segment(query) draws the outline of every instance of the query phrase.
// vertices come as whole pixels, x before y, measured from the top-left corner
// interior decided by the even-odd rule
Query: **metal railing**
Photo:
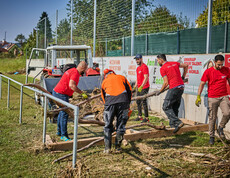
[[[0,101],[2,98],[2,78],[4,78],[8,80],[8,84],[7,103],[7,109],[11,108],[10,107],[10,83],[13,82],[21,86],[20,93],[20,107],[19,120],[19,124],[23,123],[22,122],[22,115],[23,97],[23,89],[25,88],[40,94],[40,95],[44,96],[45,100],[44,109],[43,131],[43,142],[45,145],[46,139],[46,128],[47,110],[47,98],[49,98],[56,101],[57,102],[61,103],[66,106],[74,110],[74,130],[73,149],[73,158],[72,165],[74,169],[76,165],[77,149],[77,139],[78,127],[78,123],[79,107],[71,104],[60,99],[51,95],[41,91],[28,86],[25,86],[21,83],[8,77],[1,74],[0,75]]]

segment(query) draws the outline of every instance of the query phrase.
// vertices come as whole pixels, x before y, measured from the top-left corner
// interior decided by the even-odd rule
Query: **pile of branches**
[[[79,118],[83,118],[85,116],[90,114],[94,114],[95,115],[94,118],[96,120],[103,121],[103,117],[104,105],[102,101],[101,97],[98,97],[94,99],[79,106]],[[74,105],[80,105],[78,104],[84,101],[84,100],[81,95],[80,95],[75,92],[70,100],[70,103]],[[100,89],[96,88],[91,92],[93,93],[87,93],[88,97],[92,97],[100,95]]]

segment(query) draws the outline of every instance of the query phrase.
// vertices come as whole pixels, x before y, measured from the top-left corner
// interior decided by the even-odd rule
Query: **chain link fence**
[[[205,53],[206,49],[208,10],[208,4],[210,0],[144,0],[135,0],[134,41],[134,54],[141,53],[145,55],[149,55],[161,53],[172,54],[178,54]],[[48,15],[43,13],[37,25],[37,47],[43,48],[51,44],[66,45],[71,44],[71,40],[73,45],[79,45],[86,44],[93,48],[94,34],[94,6],[95,0],[73,0],[72,13],[73,11],[72,35],[71,39],[71,1],[63,9],[57,10],[55,14]],[[95,48],[95,52],[96,56],[130,56],[131,52],[132,10],[132,0],[117,0],[113,1],[107,0],[103,0],[96,3],[96,33],[95,37],[96,41]],[[229,34],[230,8],[230,0],[216,0],[212,2],[212,18],[211,41],[210,53],[226,52],[230,52],[230,48],[228,34]]]

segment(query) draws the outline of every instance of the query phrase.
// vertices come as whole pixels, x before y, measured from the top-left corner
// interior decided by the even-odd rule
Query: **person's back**
[[[168,79],[170,89],[176,87],[180,85],[184,85],[184,83],[181,77],[180,70],[179,71],[180,63],[176,62],[165,62],[162,66],[160,70],[162,77],[166,75]]]
[[[130,85],[125,77],[121,75],[117,75],[112,73],[113,74],[109,74],[109,76],[103,80],[102,85],[102,93],[103,97],[102,97],[105,103],[105,105],[109,105],[119,103],[126,102],[130,102],[131,96],[131,89]]]
[[[120,75],[116,75],[114,71],[109,69],[105,69],[104,72],[104,76],[105,78],[102,83],[101,90],[101,96],[104,102],[104,123],[105,121],[104,133],[105,153],[109,153],[111,149],[112,140],[112,132],[114,131],[113,126],[113,122],[115,115],[117,119],[116,126],[116,131],[115,148],[119,151],[120,151],[121,143],[123,139],[123,136],[125,132],[125,126],[128,120],[129,104],[130,106],[131,98],[131,88],[130,84],[124,76]]]
[[[75,81],[75,83],[78,83],[79,81],[80,75],[77,69],[76,68],[72,68],[68,70],[63,74],[63,75],[58,83],[54,89],[54,91],[58,93],[63,94],[70,96],[72,96],[74,92],[69,86],[70,79],[71,80]]]

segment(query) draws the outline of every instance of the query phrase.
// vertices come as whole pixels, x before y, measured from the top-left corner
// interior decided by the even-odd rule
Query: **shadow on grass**
[[[164,178],[164,177],[171,177],[170,175],[162,171],[159,169],[150,164],[150,163],[137,156],[137,155],[142,155],[142,154],[136,146],[134,142],[130,142],[131,145],[133,146],[130,149],[126,149],[122,151],[124,152],[130,156],[134,158],[139,161],[146,165],[146,166],[148,166],[157,172],[161,175],[157,176],[157,177],[159,177],[159,178]],[[135,154],[130,153],[133,151],[135,152]],[[136,156],[135,154],[137,154]]]
[[[166,138],[162,140],[155,140],[147,141],[146,143],[150,145],[155,148],[158,148],[165,149],[173,147],[178,148],[182,147],[186,145],[199,146],[207,146],[208,142],[208,134],[202,132],[196,131],[192,131],[179,135],[175,135],[171,137]]]

